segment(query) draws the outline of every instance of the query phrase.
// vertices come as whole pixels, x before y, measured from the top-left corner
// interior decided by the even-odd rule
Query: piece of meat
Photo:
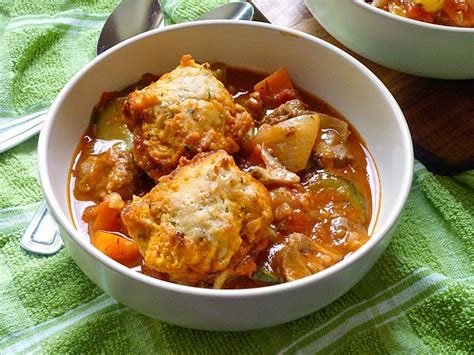
[[[168,176],[163,176],[152,190],[141,198],[137,197],[122,211],[122,219],[130,235],[138,245],[147,267],[161,273],[166,274],[170,281],[186,285],[222,287],[227,278],[243,273],[249,276],[255,269],[254,257],[268,245],[268,231],[272,218],[271,203],[269,193],[262,184],[237,167],[232,157],[222,150],[211,153],[201,153],[186,164],[183,159],[178,168]]]
[[[353,221],[346,217],[337,217],[331,220],[330,230],[331,232],[331,237],[333,240],[334,244],[345,248],[348,252],[355,251],[361,247],[369,238],[367,231],[362,224]]]
[[[178,164],[179,159],[183,156],[190,159],[197,153],[222,149],[231,154],[238,151],[243,137],[253,125],[253,120],[249,113],[241,106],[234,103],[233,98],[224,86],[212,73],[207,64],[199,65],[188,55],[184,55],[181,59],[181,64],[171,72],[163,75],[159,80],[144,88],[133,92],[129,94],[123,108],[127,119],[127,124],[134,136],[133,153],[136,161],[156,182],[162,176],[171,172]]]
[[[341,143],[335,145],[331,144],[326,141],[319,141],[314,147],[312,152],[313,156],[317,163],[319,167],[326,169],[334,167],[337,168],[342,168],[348,165],[354,158],[345,144]]]
[[[256,121],[260,122],[265,112],[264,111],[264,103],[259,92],[257,91],[253,91],[249,96],[242,104],[251,115]]]
[[[112,193],[117,193],[125,200],[130,200],[137,189],[139,185],[138,178],[142,175],[142,171],[138,168],[134,161],[131,153],[120,144],[116,144],[104,152],[97,154],[91,154],[79,163],[73,173],[75,177],[75,187],[74,192],[77,199],[84,200],[92,200],[98,204],[108,195]]]
[[[265,185],[291,185],[299,182],[300,178],[295,174],[283,168],[274,168],[272,169],[259,167],[257,166],[253,166],[248,169],[248,171],[251,175]]]
[[[271,155],[265,147],[261,147],[260,150],[262,159],[267,167],[263,168],[258,166],[253,166],[249,167],[247,171],[254,177],[265,185],[291,185],[300,182],[300,177],[294,173],[287,170],[276,158]]]
[[[318,244],[302,233],[293,233],[288,235],[280,249],[275,256],[281,266],[281,272],[287,281],[293,281],[316,273],[334,264],[342,259],[342,256]]]
[[[346,144],[349,133],[347,124],[343,120],[324,114],[320,114],[322,128],[320,136],[313,147],[312,155],[313,159],[317,163],[319,167],[326,169],[335,168],[342,168],[348,165],[354,158],[350,152]]]
[[[299,99],[292,99],[282,104],[274,110],[269,114],[264,116],[261,121],[262,124],[268,124],[273,125],[291,118],[303,115],[311,114],[315,113],[313,111],[307,110],[307,105]]]

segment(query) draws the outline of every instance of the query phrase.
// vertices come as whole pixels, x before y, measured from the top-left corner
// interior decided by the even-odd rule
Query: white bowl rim
[[[50,211],[74,242],[105,266],[136,281],[143,283],[149,286],[162,288],[168,291],[203,297],[236,299],[275,295],[285,293],[306,287],[310,284],[346,269],[357,260],[365,256],[370,249],[376,246],[396,223],[404,207],[410,191],[413,171],[413,151],[410,133],[403,114],[396,101],[390,92],[376,76],[365,66],[347,53],[333,45],[321,39],[299,31],[275,25],[249,21],[217,20],[208,20],[174,25],[140,34],[124,41],[95,58],[78,72],[73,77],[63,88],[53,103],[50,109],[40,135],[38,146],[39,176],[44,195]],[[391,215],[381,226],[378,220],[378,229],[363,246],[347,258],[328,268],[315,274],[295,281],[258,288],[231,290],[233,289],[218,290],[181,285],[157,279],[137,272],[111,259],[94,247],[73,225],[68,212],[62,211],[54,194],[48,174],[47,149],[54,116],[57,112],[65,96],[86,71],[100,61],[134,42],[160,33],[182,28],[213,25],[232,26],[244,26],[259,27],[278,31],[308,40],[335,52],[349,62],[368,77],[379,89],[390,103],[395,112],[397,122],[402,132],[404,156],[401,157],[405,162],[403,179],[401,183],[402,188],[392,209]]]
[[[449,26],[429,23],[418,20],[416,20],[393,14],[389,12],[367,3],[363,0],[353,0],[354,3],[363,8],[376,14],[381,15],[400,22],[410,25],[414,27],[419,27],[427,29],[431,29],[449,32],[462,33],[474,33],[474,27],[463,27]],[[305,0],[306,5],[308,6],[308,1],[310,0]]]

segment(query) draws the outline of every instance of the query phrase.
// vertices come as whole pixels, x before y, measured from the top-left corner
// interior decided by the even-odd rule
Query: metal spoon
[[[158,0],[123,0],[114,10],[105,22],[99,37],[96,53],[98,55],[117,44],[137,34],[145,32],[152,29],[164,26],[164,16]]]
[[[133,0],[123,0],[120,4],[112,13],[105,23],[99,38],[97,48],[97,55],[122,41],[139,33],[147,31],[164,25],[163,17],[158,0],[146,0],[141,1]],[[60,250],[63,245],[57,225],[47,211],[46,201],[42,201],[33,218],[27,228],[21,240],[20,245],[26,250],[35,254],[48,255],[54,254]],[[254,15],[254,7],[248,3],[231,3],[219,7],[200,17],[196,20],[223,19],[251,20]],[[132,25],[128,21],[132,13],[136,20]]]
[[[106,21],[99,37],[97,49],[97,55],[112,47],[118,43],[137,34],[165,26],[164,17],[159,4],[158,0],[144,0],[140,1],[134,0],[123,0]],[[252,20],[256,11],[251,3],[243,2],[235,2],[220,6],[197,18],[195,21],[218,19],[241,20]],[[134,18],[133,23],[130,23],[130,17]]]
[[[153,29],[165,26],[163,17],[158,0],[123,0],[112,13],[105,23],[99,38],[97,49],[96,51],[98,55],[109,48],[122,41],[137,34]],[[39,132],[47,115],[47,109],[30,115],[19,118],[5,124],[0,124],[0,153],[5,151],[25,141]],[[249,3],[241,3],[237,2],[224,5],[213,10],[197,19],[198,20],[213,19],[222,19],[267,21],[260,12]]]

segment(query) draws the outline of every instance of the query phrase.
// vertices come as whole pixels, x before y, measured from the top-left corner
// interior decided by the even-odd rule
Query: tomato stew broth
[[[350,123],[335,109],[319,98],[299,89],[288,93],[275,102],[263,104],[251,99],[255,84],[265,78],[265,75],[244,69],[217,65],[221,70],[216,76],[223,82],[236,101],[244,106],[252,115],[258,128],[264,115],[271,115],[278,105],[290,99],[297,98],[304,102],[307,111],[313,111],[335,117],[347,123],[350,131],[345,141],[335,127],[321,127],[316,143],[327,141],[344,141],[344,147],[351,158],[338,164],[333,161],[325,161],[324,153],[318,159],[310,158],[307,168],[297,173],[301,182],[287,187],[278,184],[266,186],[270,193],[274,218],[271,229],[269,246],[257,256],[257,268],[252,277],[235,277],[225,283],[224,288],[245,288],[266,286],[286,281],[282,276],[286,267],[294,271],[295,279],[319,271],[336,263],[351,254],[366,242],[375,225],[380,196],[378,176],[374,162],[361,137]],[[78,148],[72,163],[69,186],[69,198],[71,211],[76,227],[87,235],[91,235],[91,217],[97,202],[75,189],[77,170],[80,162],[90,155],[105,151],[115,142],[95,139],[94,129],[88,128]],[[96,122],[98,114],[118,97],[123,96],[134,89],[144,87],[159,77],[147,74],[137,83],[117,93],[105,93],[95,108],[92,117],[92,122]],[[264,166],[257,147],[244,147],[234,157],[238,166],[245,172],[252,166]],[[304,255],[310,251],[302,244],[281,257],[281,251],[288,244],[287,236],[293,233],[301,233],[311,238],[317,247],[311,252],[318,260],[313,260]],[[151,276],[166,280],[166,275],[152,270],[139,263],[129,262],[128,266]],[[144,174],[140,190],[143,195],[152,188],[153,182]],[[308,273],[306,265],[295,265],[295,263],[312,264],[311,272]],[[127,239],[126,230],[118,232]],[[297,258],[291,255],[295,250],[299,253]],[[292,279],[291,275],[287,276],[287,281]]]
[[[396,15],[423,22],[455,27],[474,27],[474,0],[365,0],[366,2],[382,9]]]

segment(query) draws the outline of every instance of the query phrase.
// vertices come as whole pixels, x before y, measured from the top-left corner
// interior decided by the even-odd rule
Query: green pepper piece
[[[275,274],[274,273],[269,271],[262,267],[258,267],[252,276],[252,280],[268,284],[277,284],[281,282],[279,277]]]
[[[352,182],[341,176],[334,174],[323,172],[315,175],[308,181],[307,186],[310,190],[314,191],[318,191],[324,189],[334,189],[343,194],[347,196],[348,202],[353,206],[363,211],[365,216],[367,213],[367,204],[364,198],[357,188]]]

